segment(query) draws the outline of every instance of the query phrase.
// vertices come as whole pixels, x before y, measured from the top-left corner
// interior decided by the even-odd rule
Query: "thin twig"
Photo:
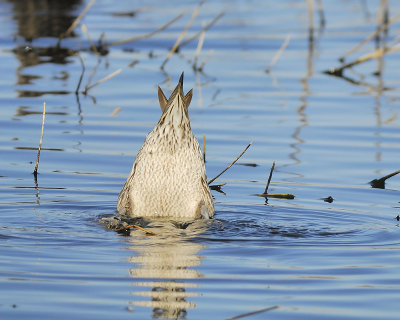
[[[180,44],[180,47],[182,47],[187,44],[189,43],[198,37],[201,33],[206,31],[214,25],[225,13],[226,12],[221,12],[208,24],[201,30],[191,37],[184,41]]]
[[[187,32],[192,24],[194,20],[197,16],[200,10],[200,8],[206,0],[202,0],[195,9],[192,14],[191,18],[185,28],[178,37],[175,43],[169,52],[166,58],[163,62],[161,66],[161,69],[163,69],[165,65],[171,57],[176,51],[179,46],[179,45],[185,36]]]
[[[40,140],[38,149],[36,163],[33,174],[34,174],[35,177],[37,177],[37,173],[38,169],[40,154],[42,145],[44,130],[45,117],[46,109],[46,101],[45,103],[44,101],[43,106],[42,123]]]
[[[147,234],[151,235],[155,235],[157,234],[153,232],[140,226],[136,225],[127,225],[129,226],[119,228],[114,230],[118,232],[120,231],[129,230],[133,228],[137,228],[138,229],[145,232]]]
[[[269,307],[262,309],[251,312],[246,313],[235,316],[227,319],[228,320],[235,320],[250,316],[261,313],[274,310],[279,308],[279,305],[274,305],[276,306]]]
[[[75,91],[75,94],[78,94],[79,92],[80,87],[85,71],[85,67],[84,62],[82,58],[79,53],[78,51],[77,55],[80,61],[82,69],[81,74],[79,79],[78,84]]]
[[[92,6],[95,2],[97,0],[91,0],[80,14],[73,22],[69,28],[64,33],[60,35],[58,42],[58,46],[60,44],[61,40],[70,34],[76,27],[79,23],[80,21]]]
[[[83,90],[83,94],[87,94],[88,91],[94,87],[106,81],[115,76],[121,72],[122,72],[122,68],[121,68],[101,79],[95,83],[89,86],[86,86],[84,92]]]
[[[165,29],[175,22],[183,16],[183,14],[180,14],[162,26],[155,30],[151,32],[140,36],[136,36],[121,40],[116,41],[109,43],[108,42],[108,46],[113,46],[127,43],[140,40],[151,37],[155,34]]]
[[[291,37],[291,35],[287,35],[287,36],[285,39],[285,40],[278,51],[276,53],[272,59],[270,63],[264,72],[269,73],[271,69],[276,63],[279,59],[283,52],[286,48],[290,41]]]
[[[271,167],[268,179],[264,193],[265,194],[269,193],[268,192],[268,190],[272,176],[273,171],[275,167],[275,161],[273,161],[272,167]]]
[[[247,150],[251,145],[253,142],[251,141],[242,152],[233,162],[220,173],[212,179],[208,181],[208,185],[209,185],[213,182],[224,173],[238,160],[240,159],[240,158]]]

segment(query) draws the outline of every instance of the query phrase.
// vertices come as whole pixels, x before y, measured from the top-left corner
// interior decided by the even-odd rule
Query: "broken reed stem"
[[[58,45],[59,45],[62,39],[70,34],[76,27],[79,23],[80,21],[85,15],[88,11],[93,5],[96,1],[97,0],[91,0],[83,10],[80,14],[73,22],[69,28],[62,34],[60,36],[58,41]]]
[[[157,29],[151,32],[140,36],[136,36],[129,38],[108,43],[108,46],[113,46],[127,43],[140,40],[151,37],[155,34],[162,31],[168,27],[179,19],[184,15],[182,14],[180,14],[168,22]]]
[[[280,307],[278,306],[280,305],[274,305],[276,306],[269,307],[262,309],[246,313],[235,316],[227,319],[228,320],[235,320],[250,316],[261,313],[274,310]]]
[[[379,25],[379,26],[376,31],[371,34],[366,38],[354,47],[346,52],[344,55],[339,58],[339,61],[344,61],[348,56],[357,51],[368,42],[375,38],[392,24],[398,20],[400,19],[400,13],[393,17],[387,22],[383,24]]]
[[[206,162],[206,138],[204,134],[203,136],[203,160],[205,164]]]
[[[385,186],[385,181],[390,178],[400,173],[400,170],[395,171],[385,176],[378,179],[375,179],[369,182],[370,183],[372,187],[377,188],[382,188],[382,190]]]
[[[271,180],[273,171],[275,167],[275,161],[273,161],[272,167],[271,167],[268,180],[266,186],[264,193],[265,194],[269,193],[268,192],[268,190]]]
[[[88,91],[94,87],[106,81],[115,76],[121,72],[122,72],[122,68],[121,68],[101,79],[95,83],[89,86],[86,86],[84,92],[83,90],[83,94],[87,94]]]
[[[45,115],[46,111],[46,102],[43,103],[43,108],[42,123],[40,140],[38,149],[36,163],[33,174],[34,174],[35,177],[37,177],[37,173],[38,169],[40,155],[42,144],[44,132]]]
[[[272,176],[275,166],[275,161],[273,161],[273,163],[271,167],[269,175],[264,193],[260,194],[258,194],[256,195],[262,197],[266,198],[266,202],[268,198],[272,198],[289,199],[293,199],[296,197],[292,194],[270,194],[269,195],[268,190],[271,180]]]
[[[166,58],[163,62],[161,66],[161,69],[163,69],[165,65],[176,51],[179,46],[180,42],[182,41],[193,22],[194,20],[197,16],[200,10],[200,8],[202,5],[206,0],[202,0],[195,9],[192,14],[191,18],[185,28],[178,37],[174,45],[169,52]]]
[[[280,48],[276,53],[272,59],[270,63],[264,72],[269,73],[271,69],[276,63],[279,59],[283,52],[286,48],[290,41],[291,37],[291,35],[287,35],[284,42],[283,43]]]
[[[260,194],[262,195],[258,195],[266,198],[271,198],[288,199],[293,199],[296,197],[292,194]]]
[[[380,180],[386,180],[394,176],[395,175],[399,174],[400,172],[400,170],[398,170],[396,171],[391,173],[379,179]]]
[[[212,179],[208,181],[208,185],[209,185],[213,182],[229,169],[236,161],[240,159],[240,158],[247,150],[251,145],[254,142],[252,141],[251,141],[242,152],[231,164],[220,173]]]
[[[325,73],[334,75],[338,75],[340,76],[345,69],[348,68],[352,67],[356,65],[372,59],[379,58],[388,53],[389,53],[400,50],[400,44],[397,44],[390,48],[380,48],[370,53],[364,55],[359,58],[344,65],[343,66],[325,71]]]
[[[201,30],[191,37],[184,41],[180,44],[180,47],[182,47],[187,44],[189,43],[198,37],[201,33],[206,31],[218,21],[225,13],[226,12],[221,12],[208,24]]]
[[[146,234],[153,235],[157,235],[157,234],[149,230],[144,228],[137,225],[127,225],[129,226],[119,228],[114,230],[117,231],[117,232],[126,230],[126,231],[131,229],[134,228],[138,229],[145,232]]]
[[[82,69],[80,77],[78,83],[77,88],[76,86],[75,94],[78,94],[85,71],[85,67],[84,62],[82,58],[79,53],[78,51],[77,55],[80,61]]]

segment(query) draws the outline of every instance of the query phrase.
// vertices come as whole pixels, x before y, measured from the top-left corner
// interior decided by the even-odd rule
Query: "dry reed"
[[[349,50],[343,55],[339,58],[339,61],[344,61],[348,56],[357,51],[367,43],[373,39],[375,38],[392,24],[398,20],[400,19],[400,13],[390,19],[385,23],[380,25],[376,31],[372,33],[362,41],[355,46],[351,49]]]
[[[206,31],[214,25],[225,13],[226,12],[222,12],[218,14],[212,21],[202,28],[202,30],[201,30],[191,37],[184,41],[180,44],[180,47],[182,47],[187,44],[189,43],[198,37],[201,33]]]
[[[268,189],[271,181],[273,170],[274,172],[275,165],[275,161],[273,161],[272,167],[271,167],[269,175],[266,186],[264,193],[265,194],[269,193],[268,192]]]
[[[196,49],[194,58],[192,66],[193,70],[194,70],[196,71],[200,69],[197,67],[197,63],[200,53],[201,52],[204,41],[205,36],[205,32],[202,32],[200,35],[197,48]]]
[[[341,76],[344,70],[346,69],[367,61],[374,59],[379,58],[389,53],[400,50],[400,44],[398,44],[391,47],[385,48],[379,48],[372,52],[366,54],[348,63],[343,65],[340,67],[330,69],[325,71],[325,73],[335,75],[337,76]]]
[[[229,165],[220,173],[212,179],[208,181],[208,185],[209,185],[213,182],[218,178],[237,162],[240,158],[247,150],[252,144],[254,142],[250,142],[238,157]]]
[[[193,12],[191,18],[185,28],[178,37],[175,43],[169,52],[166,58],[163,62],[160,68],[163,69],[165,65],[169,60],[171,57],[173,53],[175,53],[181,42],[185,36],[190,27],[197,16],[199,12],[201,7],[204,3],[207,0],[202,0],[197,6]]]
[[[59,39],[57,45],[58,47],[60,44],[61,40],[67,36],[74,30],[81,20],[89,10],[94,4],[97,1],[95,0],[91,0],[79,15],[73,22],[69,28],[62,34],[59,37]]]
[[[86,86],[83,92],[82,93],[86,95],[89,90],[98,85],[106,81],[115,76],[121,72],[122,72],[122,68],[121,68],[117,70],[103,78],[99,80],[95,83],[89,86]]]
[[[291,37],[291,35],[287,35],[283,43],[280,48],[276,53],[268,66],[265,71],[267,73],[269,73],[271,69],[276,63],[279,59],[282,54],[288,45],[290,41]]]
[[[117,107],[117,109],[116,107],[110,115],[110,117],[114,117],[118,114],[121,109],[121,107]]]
[[[121,40],[116,41],[109,43],[108,42],[108,46],[114,46],[127,43],[136,41],[152,37],[154,35],[162,31],[178,20],[184,15],[182,14],[180,14],[165,24],[155,30],[151,32],[140,36],[136,36]]]
[[[44,102],[43,105],[42,122],[41,133],[40,140],[38,148],[36,163],[33,174],[34,174],[35,178],[37,177],[38,169],[40,154],[42,146],[44,131],[45,116],[46,110],[46,102]]]
[[[272,176],[275,166],[275,161],[273,161],[272,167],[271,167],[265,190],[264,189],[264,193],[260,194],[257,194],[257,196],[263,197],[267,199],[268,198],[275,198],[290,199],[294,199],[294,195],[292,194],[270,194],[269,195],[268,190],[271,180]]]

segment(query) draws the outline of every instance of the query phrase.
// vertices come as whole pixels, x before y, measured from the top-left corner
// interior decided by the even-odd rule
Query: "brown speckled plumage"
[[[198,142],[191,130],[188,114],[188,109],[192,96],[192,89],[185,96],[183,92],[183,73],[178,84],[168,100],[160,88],[158,88],[158,95],[161,108],[163,112],[157,125],[147,136],[136,158],[129,176],[119,196],[117,207],[119,213],[135,217],[165,217],[188,220],[199,218],[210,218],[214,216],[213,200],[207,182],[204,163],[201,150]]]

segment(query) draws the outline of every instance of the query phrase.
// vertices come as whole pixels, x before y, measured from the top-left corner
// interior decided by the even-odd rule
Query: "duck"
[[[118,213],[130,217],[157,218],[165,218],[179,220],[209,219],[214,217],[214,203],[207,180],[204,158],[198,141],[191,129],[188,109],[192,99],[193,89],[184,94],[183,87],[183,81],[184,73],[182,73],[176,86],[168,100],[159,85],[158,88],[158,99],[162,113],[158,122],[152,131],[148,133],[142,146],[137,154],[130,173],[118,197],[117,208]]]

